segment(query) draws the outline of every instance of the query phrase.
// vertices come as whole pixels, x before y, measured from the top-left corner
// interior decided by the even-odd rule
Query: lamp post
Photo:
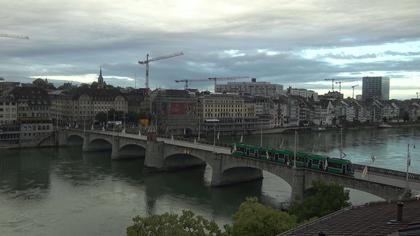
[[[220,121],[217,119],[206,119],[206,121],[205,119],[206,123],[213,123],[213,152],[217,151],[216,150],[216,123]]]
[[[294,145],[294,159],[293,168],[297,169],[295,168],[297,167],[296,164],[297,146],[297,130],[295,130]]]
[[[200,141],[200,137],[201,127],[201,118],[199,115],[198,120],[198,136],[197,140]]]

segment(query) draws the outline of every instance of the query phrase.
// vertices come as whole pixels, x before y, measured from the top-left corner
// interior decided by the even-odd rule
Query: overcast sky
[[[321,93],[328,91],[332,85],[324,78],[342,78],[344,95],[351,96],[351,85],[359,84],[356,94],[361,93],[361,77],[367,75],[383,75],[391,77],[391,97],[401,99],[415,97],[420,88],[420,1],[388,0],[336,0],[293,1],[273,0],[246,1],[242,0],[137,0],[99,1],[77,0],[68,1],[54,0],[0,0],[0,33],[30,36],[29,40],[0,38],[0,76],[8,80],[28,81],[35,77],[69,81],[90,82],[96,79],[101,65],[106,83],[122,86],[135,86],[135,75],[137,87],[144,86],[145,67],[136,63],[149,53],[154,57],[182,51],[185,55],[151,63],[150,78],[151,88],[182,88],[184,84],[175,84],[174,79],[199,79],[221,76],[247,76],[288,86],[313,89]],[[212,89],[211,83],[199,82],[190,85],[202,89]]]

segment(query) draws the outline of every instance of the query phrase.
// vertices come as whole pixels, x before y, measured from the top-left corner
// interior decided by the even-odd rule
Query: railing
[[[397,176],[402,178],[406,178],[406,173],[401,171],[394,170],[382,168],[378,167],[368,166],[368,170],[375,173],[387,175]],[[214,143],[210,141],[198,140],[196,140],[196,138],[173,137],[173,140],[182,141],[184,141],[194,143],[194,141],[199,144],[204,144],[208,145],[213,146]],[[409,179],[417,180],[420,181],[420,174],[410,173],[409,174]],[[357,170],[362,171],[365,167],[365,165],[355,164],[353,164],[354,169]],[[222,143],[216,143],[216,146],[221,147],[232,147],[228,144]],[[160,135],[157,137],[161,138],[172,139],[172,137],[168,135]],[[117,132],[107,131],[113,133],[110,135],[117,134],[119,133]],[[84,130],[77,129],[75,130],[82,131]],[[91,131],[90,128],[89,130],[85,130],[87,131]]]
[[[368,166],[368,171],[369,171],[381,174],[388,175],[398,176],[399,177],[406,178],[406,172],[399,171],[395,170],[387,169],[378,167]],[[420,182],[420,174],[410,173],[409,174],[409,179],[419,180]],[[355,164],[353,164],[354,169],[356,170],[360,170],[362,171],[365,167],[365,165]]]

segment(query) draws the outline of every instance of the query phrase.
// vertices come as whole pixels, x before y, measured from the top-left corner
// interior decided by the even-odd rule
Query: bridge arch
[[[69,145],[83,145],[84,137],[78,134],[69,134],[66,138],[66,144]]]
[[[229,185],[234,184],[240,182],[246,182],[263,179],[263,173],[261,169],[255,167],[243,166],[235,166],[237,167],[233,167],[225,169],[224,169],[218,179],[218,185]]]
[[[83,149],[85,151],[97,151],[108,150],[112,150],[113,145],[112,144],[112,140],[110,140],[107,138],[100,137],[96,137],[88,140],[90,141],[86,143],[85,141]]]
[[[320,174],[315,171],[311,171],[307,170],[305,174],[304,190],[311,188],[314,181],[320,181],[326,183],[335,183],[342,186],[346,188],[357,190],[361,192],[367,193],[386,200],[393,200],[398,199],[405,194],[404,188],[379,183],[357,178],[327,173]],[[411,193],[407,193],[408,195]]]
[[[145,155],[146,148],[142,145],[137,143],[128,143],[119,147],[118,154],[120,158],[131,158],[144,157]]]
[[[172,153],[170,154],[164,158],[164,168],[167,169],[182,169],[195,167],[202,166],[206,166],[206,162],[203,158],[198,155],[193,155],[189,153]]]

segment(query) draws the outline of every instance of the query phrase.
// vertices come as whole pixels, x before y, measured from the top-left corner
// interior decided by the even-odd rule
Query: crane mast
[[[325,79],[323,80],[330,81],[331,81],[332,85],[332,92],[334,92],[334,82],[337,80],[333,78],[329,78],[331,79]]]
[[[175,80],[176,83],[180,83],[183,82],[184,84],[184,89],[187,90],[189,86],[190,83],[193,82],[205,82],[209,80],[207,79],[185,79],[181,80]]]
[[[342,81],[338,81],[334,83],[339,84],[339,91],[341,94],[341,89]]]
[[[356,87],[360,86],[357,84],[352,86],[351,85],[352,91],[352,97],[354,100],[354,91],[355,87]]]
[[[145,87],[148,88],[149,88],[149,70],[150,68],[149,63],[153,61],[155,61],[167,59],[179,56],[184,55],[183,52],[180,52],[176,53],[163,56],[153,58],[149,58],[150,55],[148,54],[146,55],[146,59],[142,61],[138,61],[139,64],[144,65],[145,65],[146,69],[145,74]]]
[[[28,36],[24,36],[11,34],[0,33],[0,37],[8,38],[12,38],[19,39],[29,40],[29,37]]]

